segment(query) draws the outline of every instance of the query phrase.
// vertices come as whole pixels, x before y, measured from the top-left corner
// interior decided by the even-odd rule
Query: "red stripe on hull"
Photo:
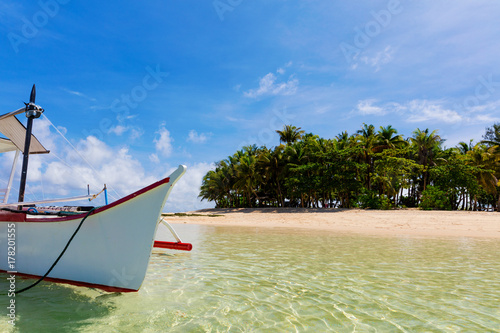
[[[55,278],[46,277],[43,281],[53,282],[56,283],[67,284],[82,287],[95,288],[103,290],[107,292],[136,292],[139,290],[130,289],[115,287],[107,286],[99,284],[88,283],[70,280]],[[18,276],[22,278],[29,279],[38,279],[42,276],[20,273],[16,273],[11,275]],[[11,274],[4,270],[0,270],[0,272],[7,274]]]
[[[15,213],[7,211],[0,211],[0,221],[3,222],[25,222],[26,220],[26,214],[22,213]]]

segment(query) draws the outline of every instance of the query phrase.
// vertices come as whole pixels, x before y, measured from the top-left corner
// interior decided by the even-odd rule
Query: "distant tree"
[[[470,164],[475,167],[477,180],[484,192],[491,195],[497,199],[495,199],[498,211],[500,211],[500,186],[498,186],[500,175],[500,160],[488,147],[483,144],[479,143],[470,150],[467,154],[470,158]]]
[[[397,135],[397,130],[390,125],[386,127],[380,126],[380,129],[377,134],[377,140],[375,150],[379,152],[385,149],[391,149],[404,147],[407,143],[401,135]]]
[[[486,132],[483,136],[484,141],[483,139],[481,142],[490,146],[499,146],[500,144],[500,123],[495,123],[493,126],[486,128]]]
[[[349,135],[347,131],[344,131],[335,136],[335,137],[332,142],[336,147],[336,149],[340,150],[345,149],[356,146],[357,136],[357,134],[353,135]]]
[[[283,189],[284,185],[284,176],[287,159],[285,152],[285,145],[281,145],[272,150],[265,148],[262,150],[258,158],[258,166],[262,172],[262,176],[265,180],[266,190],[270,191],[270,197],[274,194],[277,201],[277,205],[283,207],[284,203]]]
[[[365,176],[365,185],[369,191],[371,188],[371,177],[373,172],[373,168],[374,164],[373,155],[377,145],[377,136],[375,131],[375,127],[372,125],[363,124],[362,129],[357,131],[357,145],[363,149],[363,160],[368,167]]]
[[[416,129],[410,138],[404,139],[392,126],[382,127],[377,131],[373,125],[363,124],[362,128],[352,136],[343,131],[333,139],[325,139],[311,133],[306,134],[299,128],[289,125],[278,131],[282,144],[272,148],[247,146],[215,164],[215,168],[204,175],[199,196],[204,200],[213,201],[219,208],[267,206],[283,206],[313,208],[324,207],[337,207],[350,208],[355,207],[385,209],[396,207],[418,207],[430,209],[500,210],[500,124],[496,124],[487,130],[483,141],[473,146],[471,141],[460,142],[456,147],[448,149],[442,147],[443,139],[435,131]]]
[[[282,142],[287,144],[288,145],[289,145],[301,139],[303,134],[305,131],[298,127],[291,125],[285,125],[283,129],[284,130],[276,130],[280,137],[280,143]]]
[[[473,149],[474,145],[473,144],[473,140],[471,139],[468,144],[465,142],[459,142],[459,143],[456,148],[459,154],[464,155],[466,154]]]
[[[413,136],[411,139],[412,144],[414,145],[417,151],[417,159],[418,163],[424,167],[423,174],[423,190],[425,190],[428,183],[429,173],[428,167],[435,165],[435,158],[437,154],[441,149],[441,145],[444,141],[437,133],[437,129],[429,133],[429,129],[426,129],[423,131],[418,128],[413,132]]]
[[[243,192],[246,196],[247,204],[249,207],[253,207],[254,198],[258,200],[257,190],[262,179],[262,175],[258,172],[257,165],[257,158],[253,155],[246,154],[240,158],[239,163],[235,168],[237,176],[237,178],[234,185]]]

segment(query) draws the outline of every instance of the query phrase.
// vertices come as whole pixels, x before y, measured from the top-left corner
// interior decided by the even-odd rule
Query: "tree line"
[[[280,144],[274,148],[247,146],[215,164],[215,169],[208,172],[203,179],[199,197],[203,200],[214,201],[217,208],[257,207],[361,208],[384,209],[414,207],[425,209],[464,210],[500,210],[500,122],[487,128],[482,140],[476,144],[470,142],[461,142],[454,148],[445,148],[437,130],[417,129],[406,139],[391,126],[376,128],[372,125],[363,124],[362,128],[354,134],[343,132],[332,139],[325,139],[291,125],[285,125],[283,129],[276,131],[280,138]]]

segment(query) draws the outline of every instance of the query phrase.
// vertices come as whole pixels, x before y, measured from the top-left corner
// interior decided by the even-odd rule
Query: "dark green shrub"
[[[356,205],[360,208],[369,209],[382,209],[386,210],[392,208],[392,203],[390,199],[385,195],[380,196],[376,191],[364,190],[357,198],[358,204]]]
[[[434,209],[441,210],[451,210],[451,204],[449,196],[447,193],[434,186],[428,186],[425,191],[422,192],[422,199],[420,204],[420,208],[426,210],[430,210]]]

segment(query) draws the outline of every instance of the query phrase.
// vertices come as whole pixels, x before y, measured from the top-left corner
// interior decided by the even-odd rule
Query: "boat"
[[[41,204],[66,201],[70,199],[81,199],[81,197],[30,202],[24,202],[24,191],[29,154],[49,153],[32,133],[32,121],[40,116],[44,109],[35,104],[36,89],[33,85],[30,101],[25,107],[10,113],[0,116],[0,132],[8,138],[0,139],[0,152],[17,151],[7,189],[1,190],[4,203],[0,205],[0,271],[16,276],[39,278],[38,282],[44,280],[97,288],[112,292],[123,292],[138,291],[145,277],[153,247],[191,250],[192,244],[182,242],[170,225],[166,224],[173,232],[177,242],[165,242],[155,241],[155,234],[160,223],[162,210],[173,187],[187,169],[182,164],[169,176],[120,199],[100,207],[81,206],[44,208]],[[7,203],[14,176],[15,165],[19,152],[23,153],[23,167],[21,177],[18,203]],[[24,112],[28,118],[26,127],[15,117]]]

